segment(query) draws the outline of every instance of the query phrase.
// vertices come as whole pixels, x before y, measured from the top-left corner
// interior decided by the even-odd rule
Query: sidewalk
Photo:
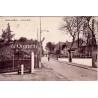
[[[68,79],[63,76],[57,73],[47,66],[46,65],[44,66],[43,64],[41,69],[35,69],[34,73],[33,74],[27,73],[23,74],[25,75],[18,75],[17,72],[8,73],[4,73],[0,74],[0,81],[64,81]]]
[[[51,59],[57,62],[63,63],[74,66],[86,69],[93,71],[96,71],[97,73],[98,69],[98,68],[93,68],[93,67],[81,64],[74,63],[72,62],[62,61],[54,59]]]

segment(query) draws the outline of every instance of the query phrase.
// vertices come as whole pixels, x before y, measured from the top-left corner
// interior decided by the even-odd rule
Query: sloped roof
[[[59,42],[56,46],[54,50],[56,52],[58,50],[62,50],[62,46],[67,44],[64,42]]]
[[[73,44],[72,49],[76,49],[78,46],[76,40]],[[72,42],[66,42],[67,48],[71,48],[71,46]]]
[[[59,42],[56,46],[54,50],[55,53],[57,50],[62,50],[62,46],[65,45],[66,45],[66,46],[69,50],[71,48],[73,51],[78,48],[78,44],[77,41],[74,42],[72,48],[71,47],[72,42],[71,42],[65,41],[67,42]],[[86,43],[84,42],[80,45],[82,46],[86,46]]]

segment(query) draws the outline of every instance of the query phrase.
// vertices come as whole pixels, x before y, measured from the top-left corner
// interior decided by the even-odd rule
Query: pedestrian
[[[50,61],[50,55],[48,55],[48,61]]]

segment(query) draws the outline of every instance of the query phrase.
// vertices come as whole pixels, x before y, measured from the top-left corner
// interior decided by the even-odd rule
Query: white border
[[[77,16],[84,15],[90,15],[97,16],[98,14],[97,9],[98,11],[98,0],[2,0],[2,1],[0,0],[0,15],[7,16],[75,16],[79,15]]]
[[[29,82],[23,81],[25,82],[16,82],[12,81],[14,82],[3,82],[1,83],[0,81],[0,97],[3,98],[98,98],[98,93],[97,95],[98,89],[98,83],[96,82],[89,82],[91,81],[85,82],[79,82],[75,81],[77,82],[72,81],[71,83],[71,81],[65,82],[49,82],[41,81]]]
[[[85,81],[87,82],[69,82],[71,81],[65,82],[38,82],[40,81],[30,82],[25,81],[19,82],[10,81],[12,82],[5,81],[1,81],[3,82],[0,82],[0,97],[3,98],[98,98],[98,93],[97,95],[98,89],[98,84],[95,80],[95,82]],[[76,16],[85,15],[98,16],[98,0],[2,0],[2,1],[0,0],[0,16]]]

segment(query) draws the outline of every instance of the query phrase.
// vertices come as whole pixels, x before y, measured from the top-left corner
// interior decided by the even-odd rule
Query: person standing
[[[50,61],[50,55],[48,55],[48,61]]]

